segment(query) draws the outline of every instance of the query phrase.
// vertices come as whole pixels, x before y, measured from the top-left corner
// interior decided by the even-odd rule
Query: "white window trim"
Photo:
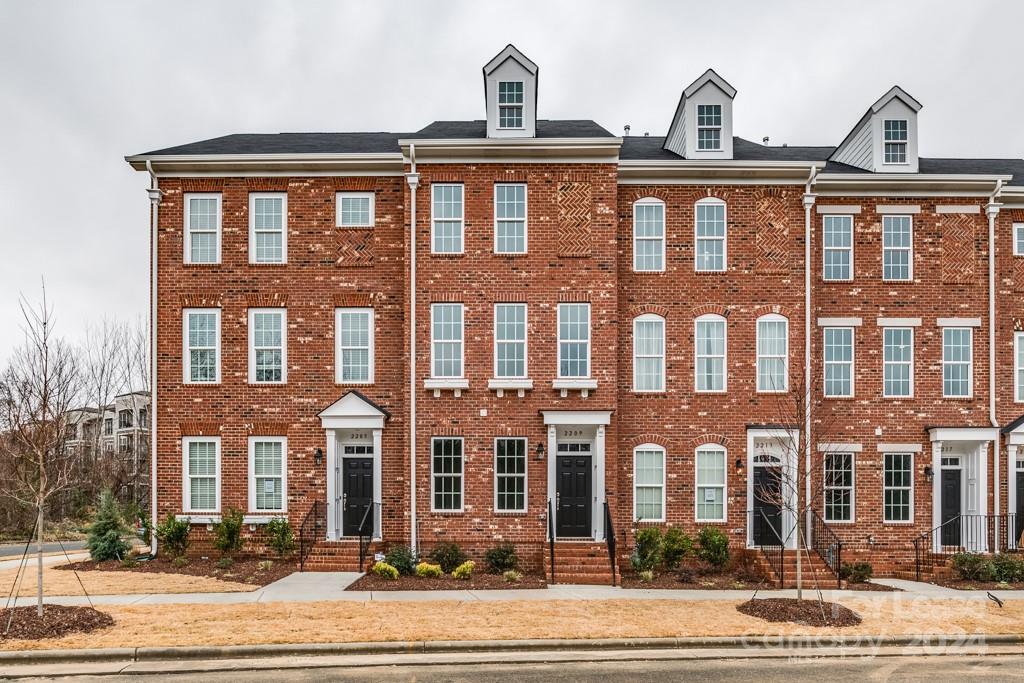
[[[1024,403],[1024,397],[1022,397],[1021,392],[1024,387],[1020,381],[1020,375],[1024,367],[1020,362],[1020,354],[1024,345],[1024,332],[1016,332],[1014,335],[1014,360],[1013,364],[1014,376],[1014,403]]]
[[[221,508],[222,470],[221,466],[222,462],[221,441],[220,436],[189,436],[182,438],[182,510],[184,514],[194,513],[219,515]],[[192,510],[191,505],[191,479],[189,475],[189,445],[194,442],[213,442],[215,446],[215,491],[216,505],[214,509],[204,510]]]
[[[341,385],[372,385],[375,381],[375,313],[373,307],[343,307],[335,309],[335,383]],[[342,338],[341,331],[341,320],[344,313],[368,313],[368,376],[366,381],[344,380],[343,375],[343,356],[341,342]]]
[[[666,506],[667,456],[666,449],[658,444],[646,443],[633,448],[633,508],[632,519],[637,522],[654,523],[662,523],[666,521]],[[637,455],[638,451],[648,451],[659,452],[661,456],[661,464],[660,503],[661,513],[660,517],[640,519],[638,515],[637,490],[640,486],[637,482]]]
[[[464,438],[460,436],[447,436],[443,437],[432,437],[430,443],[430,500],[431,512],[446,514],[460,513],[464,512],[465,506],[466,455]],[[460,485],[460,504],[459,508],[446,508],[440,509],[435,507],[435,491],[434,450],[434,443],[440,440],[456,440],[462,442],[460,459],[461,465],[461,469],[459,477]]]
[[[526,123],[525,109],[526,91],[526,85],[525,81],[515,80],[502,80],[497,83],[495,90],[495,106],[496,128],[499,130],[524,130]],[[521,87],[522,98],[522,102],[517,104],[513,103],[502,103],[500,100],[500,88],[502,83],[519,83]],[[501,123],[501,107],[514,107],[520,109],[520,119],[524,125],[518,126],[503,126]]]
[[[465,308],[464,304],[455,302],[436,302],[431,304],[430,331],[430,380],[461,380],[466,379],[465,356],[465,329],[466,325]],[[460,367],[461,371],[458,376],[438,376],[434,374],[435,366],[435,349],[436,343],[450,343],[456,340],[447,340],[440,342],[434,338],[435,320],[435,311],[437,306],[459,306],[461,314],[460,336],[458,340],[460,348]]]
[[[943,387],[943,398],[958,399],[974,399],[974,330],[970,327],[956,327],[950,326],[941,328],[942,332],[941,338],[942,344],[942,363],[941,361],[942,372],[941,379]],[[970,357],[966,364],[968,369],[967,381],[968,383],[968,393],[964,395],[952,395],[946,394],[946,390],[944,378],[945,376],[944,370],[947,363],[960,365],[962,361],[946,361],[944,352],[945,344],[945,334],[947,330],[954,330],[967,331],[969,338],[969,347]]]
[[[910,159],[909,145],[910,131],[909,121],[906,119],[895,118],[893,119],[883,119],[881,132],[882,142],[881,156],[883,165],[894,166],[908,166]],[[905,125],[906,133],[906,139],[901,141],[897,140],[890,141],[886,140],[885,133],[886,123],[891,121],[894,122],[902,121]],[[885,160],[885,146],[888,144],[902,144],[904,151],[904,161],[900,162],[890,162]]]
[[[633,384],[632,389],[634,393],[666,393],[666,335],[666,319],[660,315],[648,313],[637,316],[633,319],[632,331],[633,343],[632,355],[633,373]],[[661,355],[646,355],[642,358],[657,358],[661,360],[661,370],[659,386],[653,389],[640,389],[638,379],[638,360],[639,356],[637,352],[638,326],[642,322],[658,322],[661,326]]]
[[[915,370],[916,342],[914,328],[907,326],[887,326],[882,328],[882,378],[883,398],[902,399],[910,399],[914,398],[915,392]],[[885,360],[885,333],[890,330],[907,330],[910,334],[910,353],[909,394],[903,395],[895,395],[886,393],[885,370],[888,365],[903,365],[903,362],[893,362]]]
[[[646,197],[633,202],[633,272],[640,273],[662,273],[666,271],[667,218],[667,208],[663,200],[653,197]],[[645,237],[640,239],[637,235],[637,207],[647,205],[662,207],[662,235],[660,239]],[[637,241],[660,241],[661,268],[655,269],[641,269],[637,267]]]
[[[897,214],[886,214],[882,216],[882,231],[881,236],[882,256],[881,265],[883,282],[914,282],[914,269],[915,251],[914,247],[915,239],[915,233],[914,218],[912,214]],[[906,248],[900,247],[896,248],[892,247],[886,248],[884,235],[886,218],[901,218],[905,217],[909,220],[909,228],[910,246]],[[897,279],[885,277],[885,266],[884,257],[887,249],[893,251],[906,251],[908,254],[908,277]]]
[[[882,481],[883,495],[881,500],[882,516],[882,523],[885,525],[913,525],[915,517],[915,502],[916,458],[914,452],[904,451],[887,451],[882,453]],[[909,455],[910,459],[909,508],[909,520],[887,520],[885,506],[885,492],[887,488],[885,484],[885,455],[898,455],[896,454]],[[905,487],[900,487],[896,490],[901,490]]]
[[[822,331],[822,389],[824,398],[847,399],[856,397],[856,328],[848,326],[823,326]],[[849,329],[851,333],[850,390],[850,395],[843,395],[829,394],[827,391],[827,377],[825,371],[825,366],[828,362],[824,356],[827,332],[835,329]]]
[[[221,308],[184,308],[182,312],[182,319],[183,331],[182,338],[183,384],[216,385],[221,383],[222,373]],[[191,379],[189,335],[189,314],[210,313],[215,314],[216,328],[215,338],[216,374],[215,380],[211,382],[201,381],[195,381]]]
[[[725,201],[716,197],[708,197],[697,201],[694,205],[694,262],[695,272],[702,273],[723,273],[728,271],[728,207]],[[698,216],[698,207],[707,205],[721,205],[723,209],[724,236],[720,238],[716,237],[709,237],[701,238],[697,236]],[[700,267],[698,255],[698,242],[701,240],[721,240],[723,245],[722,254],[722,269],[705,269]]]
[[[1012,252],[1014,256],[1024,256],[1024,250],[1020,249],[1023,244],[1024,246],[1024,223],[1017,222],[1019,223],[1013,223],[1013,230],[1011,238],[1013,243],[1012,248]],[[1022,237],[1018,240],[1018,233],[1022,233]]]
[[[559,381],[563,379],[572,380],[585,380],[593,378],[593,371],[591,359],[592,351],[592,310],[590,302],[562,302],[557,305],[556,316],[556,341],[557,345],[556,362],[556,377]],[[587,359],[587,368],[588,372],[585,377],[571,376],[565,376],[561,374],[562,363],[562,350],[561,325],[563,306],[585,305],[587,312],[587,335],[586,339]],[[572,343],[578,343],[582,340],[572,340]]]
[[[268,385],[287,384],[287,333],[288,329],[287,316],[287,308],[248,308],[248,383],[253,384]],[[281,313],[281,381],[257,381],[256,374],[255,326],[254,321],[255,315],[262,313]]]
[[[715,103],[696,104],[694,111],[694,115],[696,127],[696,133],[695,146],[697,151],[704,152],[722,151],[722,140],[723,124],[725,116],[724,108],[721,104]],[[701,106],[708,106],[712,107],[717,106],[719,109],[719,125],[701,125],[699,113]],[[702,147],[700,133],[703,130],[718,130],[718,147]]]
[[[698,317],[694,320],[694,392],[705,394],[723,394],[728,392],[728,326],[726,317],[717,314],[705,314]],[[723,331],[723,358],[722,370],[723,378],[722,389],[718,390],[706,389],[699,389],[699,366],[697,362],[699,358],[713,358],[717,356],[703,356],[698,354],[697,345],[697,324],[706,321],[716,321],[722,323]]]
[[[823,494],[822,507],[822,521],[832,524],[850,525],[856,523],[856,481],[856,453],[849,450],[840,449],[822,452],[822,490]],[[828,487],[825,466],[825,459],[829,456],[849,455],[851,466],[850,505],[850,520],[843,520],[827,519],[828,504],[824,494],[829,490],[845,490],[845,487]]]
[[[458,182],[446,182],[444,183],[431,183],[430,198],[431,218],[430,249],[432,254],[448,255],[465,253],[465,187],[464,183]],[[437,221],[440,220],[450,221],[455,219],[450,218],[446,219],[438,219],[435,215],[435,205],[434,188],[450,187],[457,186],[462,188],[461,214],[459,219],[461,226],[461,240],[460,238],[461,249],[457,251],[436,251],[435,230]]]
[[[507,380],[523,380],[529,378],[529,320],[528,305],[524,303],[505,302],[494,303],[493,314],[493,379],[498,381]],[[523,374],[515,376],[503,375],[498,375],[498,332],[497,309],[502,306],[522,306],[524,314],[524,324],[523,347],[524,355]]]
[[[335,193],[335,207],[336,219],[335,226],[339,228],[371,228],[375,227],[375,192],[362,192],[340,191]],[[368,222],[363,224],[342,224],[342,197],[353,198],[369,198]]]
[[[493,246],[495,254],[508,255],[520,255],[528,253],[528,221],[529,211],[528,188],[527,183],[512,182],[506,183],[494,183],[493,196],[493,206],[494,220],[493,224],[494,244]],[[519,186],[523,187],[524,218],[520,219],[510,219],[517,222],[521,221],[523,229],[523,247],[522,251],[500,251],[498,248],[498,225],[499,219],[497,215],[498,194],[498,188],[504,186],[504,187],[513,186]],[[508,219],[502,219],[508,222],[512,222]],[[463,241],[465,237],[463,234]]]
[[[787,393],[789,389],[789,356],[790,352],[789,335],[789,320],[781,314],[771,313],[759,316],[755,322],[755,380],[757,393]],[[784,364],[783,375],[783,388],[777,389],[761,388],[760,361],[762,357],[760,351],[760,322],[782,322],[785,326],[785,351],[782,359]],[[765,358],[777,358],[777,356],[765,356]]]
[[[248,509],[251,515],[271,515],[287,512],[288,489],[287,478],[288,471],[287,466],[288,456],[287,437],[257,436],[249,436],[248,441]],[[258,510],[256,506],[255,446],[257,442],[281,443],[282,455],[281,465],[282,495],[282,507],[278,509],[272,509]]]
[[[288,234],[288,203],[287,192],[250,192],[248,206],[249,226],[249,263],[257,265],[280,264],[287,264],[288,260],[287,238]],[[282,251],[280,261],[257,261],[256,244],[255,209],[256,199],[267,199],[269,198],[280,198],[282,203],[281,247]],[[260,232],[272,232],[267,229]]]
[[[201,193],[184,193],[183,228],[184,237],[183,242],[183,259],[185,264],[210,265],[219,265],[222,260],[222,223],[223,219],[222,200],[222,194],[214,192],[205,192]],[[216,200],[217,214],[215,237],[215,244],[216,256],[214,262],[195,262],[191,261],[192,241],[192,233],[190,229],[190,203],[192,198],[212,198]]]
[[[826,214],[822,216],[822,280],[825,282],[853,282],[855,274],[855,243],[854,239],[855,229],[855,223],[853,214]],[[825,221],[836,218],[848,218],[850,222],[850,235],[851,239],[849,248],[827,247],[825,240]],[[830,278],[826,276],[826,255],[830,251],[837,251],[848,250],[850,257],[849,261],[850,275],[848,278]]]
[[[493,486],[494,495],[493,506],[495,514],[519,514],[526,513],[529,508],[529,440],[525,437],[508,436],[504,437],[495,437],[493,443],[493,465],[494,469]],[[524,459],[524,471],[522,475],[499,475],[497,466],[498,458],[497,449],[498,441],[521,441],[524,445],[523,455]],[[498,482],[499,476],[522,478],[524,495],[522,508],[512,509],[499,509],[498,504]]]
[[[695,449],[694,464],[694,518],[695,522],[712,523],[725,523],[728,519],[728,465],[729,459],[728,450],[724,445],[707,443],[699,446]],[[698,454],[706,451],[719,451],[723,453],[723,462],[724,482],[721,486],[723,503],[723,513],[721,518],[701,518],[698,513],[699,505],[699,496],[698,491],[702,488],[714,488],[710,486],[700,486],[698,476]]]

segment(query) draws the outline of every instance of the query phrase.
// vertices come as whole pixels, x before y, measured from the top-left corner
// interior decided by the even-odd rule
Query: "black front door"
[[[755,546],[773,546],[784,545],[785,540],[782,534],[781,491],[781,467],[757,466],[754,469],[753,496],[753,542]]]
[[[559,444],[556,466],[556,533],[558,537],[592,537],[591,523],[591,457],[589,451],[589,444]],[[581,448],[563,449],[563,446],[586,447],[586,452]]]
[[[370,508],[373,498],[373,458],[357,458],[345,457],[343,461],[343,502],[342,506],[343,520],[342,536],[360,536],[360,525],[366,515],[364,526],[367,533],[372,533],[374,527],[373,512]]]
[[[944,546],[961,546],[961,524],[956,520],[961,513],[961,491],[962,471],[958,469],[942,469],[941,474],[941,524],[942,522],[940,543]]]
[[[1016,474],[1016,490],[1017,494],[1016,501],[1016,526],[1014,539],[1016,542],[1015,547],[1019,548],[1023,547],[1021,539],[1024,534],[1024,470],[1019,470]]]

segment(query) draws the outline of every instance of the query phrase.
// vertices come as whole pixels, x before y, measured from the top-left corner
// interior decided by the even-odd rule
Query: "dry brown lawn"
[[[285,643],[544,638],[600,638],[817,634],[982,634],[1024,632],[1024,601],[1009,601],[1003,609],[987,601],[912,599],[895,594],[883,598],[843,597],[840,602],[863,616],[863,624],[849,628],[818,628],[766,622],[735,611],[736,600],[706,601],[654,600],[455,602],[339,602],[211,605],[100,606],[114,617],[116,625],[106,630],[42,641],[0,641],[0,649],[80,648]]]
[[[83,583],[79,584],[74,571],[62,570],[49,566],[44,568],[44,594],[50,596],[83,596],[82,584],[90,595],[114,595],[159,593],[226,592],[252,591],[260,586],[203,577],[166,573],[148,573],[124,571],[88,571],[76,573]],[[36,567],[32,563],[21,581],[19,595],[25,597],[36,596]],[[0,591],[5,598],[14,586],[17,569],[0,571]]]

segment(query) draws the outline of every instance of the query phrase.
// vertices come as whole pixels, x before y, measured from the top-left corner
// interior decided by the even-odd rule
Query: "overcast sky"
[[[770,135],[773,144],[837,144],[875,99],[897,82],[923,103],[919,141],[924,156],[1024,157],[1024,92],[1019,79],[1019,33],[1024,17],[1024,2],[846,2],[761,2],[562,2],[556,1],[472,2],[267,2],[256,0],[233,2],[63,2],[0,0],[0,339],[0,362],[21,339],[18,292],[36,300],[44,276],[62,334],[78,339],[86,322],[104,317],[136,318],[148,310],[148,179],[125,165],[122,156],[234,132],[327,131],[414,131],[435,119],[483,118],[481,66],[511,41],[540,66],[540,118],[592,118],[617,135],[628,122],[634,134],[664,135],[682,89],[710,66],[736,87],[735,134],[755,141]]]

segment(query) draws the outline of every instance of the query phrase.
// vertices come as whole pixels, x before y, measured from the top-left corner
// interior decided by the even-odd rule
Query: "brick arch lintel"
[[[716,314],[728,318],[730,314],[730,309],[726,306],[722,304],[707,303],[691,308],[692,317],[695,318],[708,314]]]
[[[751,312],[755,319],[767,314],[776,314],[781,315],[789,320],[793,319],[793,313],[789,307],[781,304],[763,304],[753,308]]]
[[[690,445],[695,449],[700,446],[708,444],[717,444],[723,446],[727,449],[731,447],[731,440],[725,435],[714,433],[705,433],[690,439]]]
[[[645,314],[655,314],[660,316],[663,318],[668,318],[669,310],[666,306],[650,303],[631,305],[629,311],[631,317],[636,317]]]
[[[646,433],[637,435],[628,440],[627,442],[631,449],[646,444],[655,444],[669,451],[671,444],[671,440],[667,437],[654,433]]]
[[[652,198],[660,200],[667,204],[669,201],[669,193],[664,187],[641,187],[634,190],[631,194],[631,204],[643,199]]]

